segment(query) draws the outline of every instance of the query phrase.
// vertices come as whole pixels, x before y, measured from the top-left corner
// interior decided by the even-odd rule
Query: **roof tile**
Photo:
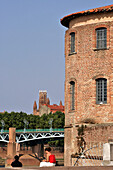
[[[91,9],[87,10],[74,13],[68,15],[62,18],[60,21],[63,26],[69,27],[69,24],[70,20],[71,20],[79,16],[83,15],[87,15],[92,13],[96,13],[108,11],[113,11],[113,4],[111,5],[110,5],[102,7]]]

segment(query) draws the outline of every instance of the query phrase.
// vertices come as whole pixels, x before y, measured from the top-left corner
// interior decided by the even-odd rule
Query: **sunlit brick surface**
[[[113,123],[113,9],[113,5],[110,6],[81,12],[70,15],[66,22],[64,21],[65,17],[61,20],[62,24],[69,27],[65,34],[65,156],[64,154],[65,161],[65,165],[70,166],[72,165],[72,161],[71,156],[78,151],[77,142],[78,131],[77,130],[77,125],[86,123],[103,124],[109,123]],[[86,142],[86,146],[90,148],[90,145],[94,145],[97,143],[101,143],[108,142],[109,138],[113,138],[112,133],[113,125],[110,126],[107,124],[107,126],[103,126],[97,127],[97,126],[90,128],[85,131],[84,138]],[[96,104],[96,79],[101,78],[107,79],[107,104]],[[96,29],[103,28],[103,27],[107,29],[107,38],[106,40],[107,44],[107,48],[100,50],[96,49]],[[74,106],[75,110],[71,110],[72,101],[71,97],[70,86],[70,82],[75,82],[75,87],[74,100],[75,98]],[[70,53],[71,41],[71,37],[70,35],[73,31],[75,34],[75,50],[74,54]]]

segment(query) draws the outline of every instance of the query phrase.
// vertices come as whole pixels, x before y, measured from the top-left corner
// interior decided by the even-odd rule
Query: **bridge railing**
[[[50,129],[26,129],[25,133],[26,132],[50,132]],[[64,128],[58,128],[56,129],[52,129],[52,132],[64,132]],[[16,132],[18,133],[21,132],[19,133],[24,133],[24,129],[16,129]],[[9,133],[9,130],[4,130],[3,133]]]

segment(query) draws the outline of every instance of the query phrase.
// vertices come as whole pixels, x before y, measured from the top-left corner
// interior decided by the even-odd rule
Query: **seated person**
[[[51,148],[49,147],[44,149],[46,150],[45,151],[47,155],[47,159],[45,159],[40,163],[40,167],[53,166],[55,166],[56,162],[55,155],[52,155],[51,152]]]
[[[22,167],[22,164],[19,160],[19,156],[17,155],[13,158],[16,160],[12,162],[11,165],[13,167]]]

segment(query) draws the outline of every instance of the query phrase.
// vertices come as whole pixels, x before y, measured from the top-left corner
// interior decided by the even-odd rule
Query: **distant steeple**
[[[62,101],[60,99],[60,104],[58,105],[62,106]]]
[[[33,111],[37,110],[37,106],[36,101],[34,101],[33,110]]]
[[[50,101],[49,98],[47,98],[46,103],[48,105],[50,105]]]

